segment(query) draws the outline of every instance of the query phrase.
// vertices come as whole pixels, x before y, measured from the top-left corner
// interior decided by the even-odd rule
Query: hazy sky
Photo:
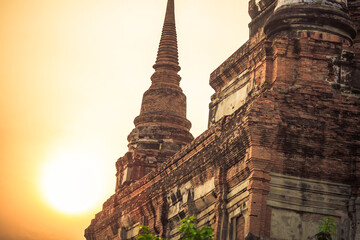
[[[127,151],[127,136],[133,128],[133,119],[139,114],[142,94],[149,87],[165,12],[166,0],[0,0],[0,181],[0,240],[70,240],[83,239],[83,232],[106,199],[115,191],[115,161]],[[243,44],[248,38],[247,0],[175,0],[180,66],[181,86],[187,97],[188,118],[193,124],[191,132],[196,137],[207,128],[209,98],[213,92],[208,83],[210,73]],[[68,214],[52,205],[48,195],[61,203],[85,201],[75,194],[83,190],[83,196],[96,202],[96,206],[80,214]],[[60,167],[51,163],[70,160],[71,164]],[[50,174],[51,181],[44,181],[46,174]],[[75,186],[75,193],[66,191]],[[50,169],[57,170],[55,175]],[[77,180],[72,178],[75,173]]]

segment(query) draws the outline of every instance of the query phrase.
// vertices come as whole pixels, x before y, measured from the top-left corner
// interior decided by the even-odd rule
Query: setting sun
[[[93,156],[84,151],[70,151],[66,152],[60,153],[44,165],[40,182],[42,192],[46,200],[46,202],[59,211],[68,214],[77,214],[85,212],[96,206],[102,199],[102,196],[104,196],[106,187],[100,165]]]

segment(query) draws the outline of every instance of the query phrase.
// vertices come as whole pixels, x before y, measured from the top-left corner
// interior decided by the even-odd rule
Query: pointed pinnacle
[[[165,18],[160,42],[155,65],[153,67],[155,70],[160,67],[169,67],[177,72],[181,69],[178,62],[178,53],[177,38],[175,22],[174,5],[174,0],[168,0]]]

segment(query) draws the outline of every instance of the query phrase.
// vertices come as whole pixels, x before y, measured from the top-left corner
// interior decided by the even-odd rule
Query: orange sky
[[[133,120],[139,113],[142,94],[149,87],[159,41],[166,4],[166,0],[0,0],[0,137],[0,240],[68,240],[83,239],[83,232],[106,199],[114,192],[115,178],[115,161],[127,151],[127,136],[133,128]],[[246,41],[248,37],[247,25],[249,21],[246,0],[177,0],[175,4],[179,49],[181,85],[187,97],[188,119],[194,124],[191,131],[195,137],[206,129],[210,97],[213,92],[208,83],[210,73]],[[98,199],[96,206],[85,213],[69,215],[56,210],[45,198],[41,186],[41,177],[44,166],[61,155],[66,155],[77,154],[78,164],[71,165],[79,172],[79,184],[89,185],[81,179],[91,175],[101,187],[101,191],[88,198]],[[97,161],[99,176],[93,176],[84,162]],[[66,169],[59,169],[59,183],[64,182],[70,176]]]

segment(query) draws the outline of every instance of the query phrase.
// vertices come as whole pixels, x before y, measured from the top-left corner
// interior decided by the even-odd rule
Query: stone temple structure
[[[178,74],[180,70],[178,59],[177,39],[176,32],[174,10],[174,0],[168,2],[165,19],[158,51],[156,62],[154,66],[155,72],[151,77],[152,85],[144,94],[142,102],[140,115],[134,119],[135,127],[128,137],[129,145],[129,151],[121,158],[116,162],[117,174],[117,182],[116,191],[122,191],[122,186],[127,185],[141,178],[150,172],[156,170],[163,163],[177,152],[184,146],[192,141],[193,137],[189,132],[191,125],[190,121],[186,119],[186,98],[179,85],[181,78]]]
[[[353,240],[360,239],[360,33],[360,0],[249,0],[249,12],[251,19],[249,40],[210,74],[210,84],[215,91],[209,106],[209,128],[194,140],[189,131],[191,124],[186,118],[186,100],[179,85],[180,81],[174,11],[174,0],[168,0],[165,19],[151,86],[144,94],[140,114],[134,121],[135,127],[128,136],[129,146],[128,152],[116,162],[117,176],[116,192],[103,205],[103,210],[97,214],[85,232],[86,240],[115,240],[136,239],[140,225],[148,225],[153,232],[166,239],[179,239],[178,221],[186,216],[196,216],[200,226],[209,225],[214,229],[215,239],[227,240],[258,239],[286,240],[291,239],[311,239],[316,233],[322,217],[331,215],[336,219],[337,231],[336,239]]]

